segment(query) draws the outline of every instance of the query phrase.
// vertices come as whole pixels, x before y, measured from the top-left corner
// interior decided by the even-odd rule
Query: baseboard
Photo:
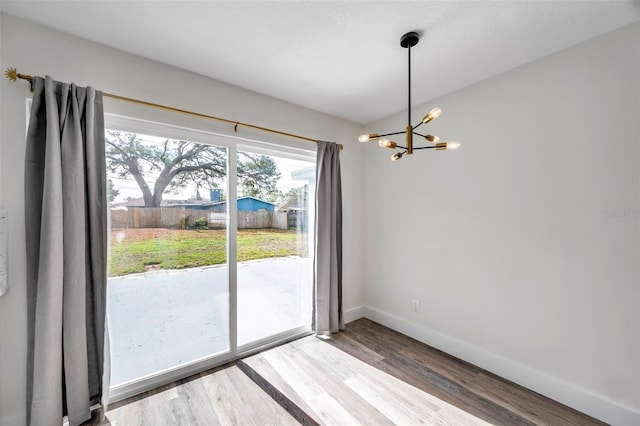
[[[363,306],[358,306],[356,307],[344,310],[343,313],[345,324],[356,320],[364,317],[365,315],[365,307]]]
[[[595,395],[564,381],[531,368],[430,329],[417,325],[398,317],[371,307],[366,306],[357,308],[365,317],[461,359],[500,376],[600,420],[615,425],[640,425],[640,412],[620,405],[603,397]]]

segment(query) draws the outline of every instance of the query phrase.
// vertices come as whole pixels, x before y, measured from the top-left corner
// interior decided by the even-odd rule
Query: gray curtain
[[[105,331],[107,206],[104,149],[104,121],[101,91],[53,81],[50,77],[35,77],[32,84],[33,96],[25,159],[25,207],[27,262],[28,330],[27,412],[29,425],[60,425],[64,414],[68,415],[70,425],[77,425],[90,418],[90,405],[100,402],[103,391],[103,376]]]
[[[314,293],[315,297],[314,310],[315,330],[317,334],[335,333],[345,328],[342,309],[342,206],[340,156],[340,145],[332,142],[318,141],[317,148],[316,177],[316,214],[314,276]]]

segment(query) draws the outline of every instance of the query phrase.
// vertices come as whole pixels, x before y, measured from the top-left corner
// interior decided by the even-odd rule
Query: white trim
[[[311,334],[310,327],[299,327],[261,340],[262,345],[246,345],[241,348],[236,355],[228,351],[221,354],[207,357],[151,374],[142,378],[138,378],[131,381],[120,384],[111,388],[109,398],[109,404],[155,389],[159,387],[194,375],[265,350]]]
[[[315,147],[310,147],[310,149],[297,148],[291,147],[285,145],[239,138],[237,146],[238,151],[242,151],[247,150],[259,154],[273,156],[275,152],[279,156],[286,158],[312,162],[315,169],[316,153]]]
[[[284,157],[308,161],[315,161],[316,153],[315,147],[311,146],[307,149],[288,146],[281,144],[273,143],[202,129],[188,127],[127,116],[105,112],[105,128],[115,127],[119,130],[162,137],[170,137],[176,139],[185,139],[199,143],[212,143],[225,146],[236,146],[238,151],[245,149],[254,151],[259,154],[272,155],[276,152]],[[157,131],[162,127],[162,132]]]
[[[229,340],[230,350],[232,354],[238,354],[238,348],[237,344],[238,332],[237,328],[238,322],[238,311],[237,250],[237,151],[234,145],[227,150],[227,192],[228,196],[227,209],[227,249],[228,293],[229,323]]]
[[[422,326],[415,324],[393,315],[371,307],[365,306],[363,310],[365,317],[461,359],[500,376],[591,416],[614,425],[640,425],[640,412],[616,403],[565,381],[467,343]]]
[[[112,129],[129,132],[161,137],[165,138],[182,139],[188,140],[192,142],[206,144],[214,144],[218,146],[226,147],[235,146],[236,142],[235,140],[239,138],[202,130],[189,128],[175,125],[113,114],[105,113],[105,129]]]
[[[109,405],[113,403],[142,393],[179,380],[232,361],[234,357],[230,352],[226,351],[221,355],[215,355],[203,358],[174,367],[158,371],[143,377],[134,379],[111,387],[109,395]]]
[[[272,335],[244,344],[238,346],[237,352],[239,357],[245,357],[255,352],[264,350],[265,347],[270,346],[268,347],[274,346],[280,343],[286,342],[291,340],[293,335],[300,337],[309,335],[312,331],[310,325],[304,325]]]
[[[361,318],[365,317],[365,306],[359,305],[361,306],[354,307],[343,311],[343,315],[345,323],[346,324],[354,321]]]

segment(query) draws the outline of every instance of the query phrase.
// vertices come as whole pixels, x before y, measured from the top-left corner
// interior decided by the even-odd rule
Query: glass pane
[[[315,183],[315,162],[289,159],[274,155],[262,155],[243,151],[238,153],[238,198],[237,202],[238,218],[237,242],[238,310],[238,345],[243,345],[303,326],[311,328],[311,319],[313,251],[313,198]]]
[[[110,218],[108,300],[108,312],[112,368],[111,385],[117,385],[229,350],[229,296],[227,259],[227,214],[222,188],[226,187],[227,148],[141,134],[107,130],[106,137],[108,192]]]

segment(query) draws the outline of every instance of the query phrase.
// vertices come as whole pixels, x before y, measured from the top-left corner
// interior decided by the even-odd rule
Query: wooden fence
[[[126,211],[114,209],[110,211],[112,228],[160,228],[189,229],[205,225],[209,228],[218,229],[223,229],[227,227],[227,214],[207,210],[185,207],[154,208],[150,207],[128,207]],[[289,225],[289,220],[286,212],[273,212],[261,210],[263,211],[238,211],[237,216],[238,229],[262,229],[266,228],[287,229]]]
[[[306,230],[308,226],[308,216],[307,211],[303,210],[290,210],[287,215],[287,228],[295,227],[300,228]]]

